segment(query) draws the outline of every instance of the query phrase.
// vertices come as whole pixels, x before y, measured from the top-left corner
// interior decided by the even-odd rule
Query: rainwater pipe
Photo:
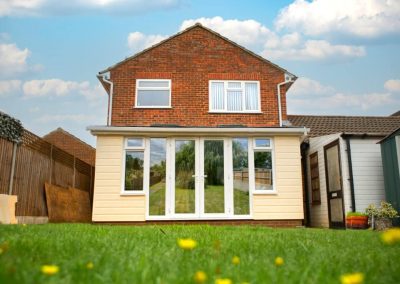
[[[277,92],[278,106],[279,122],[279,126],[281,127],[283,126],[282,115],[281,96],[281,90],[280,92],[281,86],[282,86],[286,84],[295,82],[296,79],[298,79],[294,76],[287,73],[285,73],[284,78],[285,76],[285,81],[282,82],[277,84]]]
[[[108,96],[109,94],[109,103],[108,108],[109,106],[108,113],[108,117],[107,126],[111,126],[112,109],[113,95],[113,82],[109,79],[107,78],[107,74],[101,74],[103,75],[98,75],[98,78],[102,80],[110,85],[110,90]]]

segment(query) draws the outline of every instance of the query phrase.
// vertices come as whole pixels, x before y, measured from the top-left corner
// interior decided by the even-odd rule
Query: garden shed
[[[380,141],[379,142],[381,149],[383,169],[385,194],[387,201],[392,204],[395,209],[400,213],[400,128],[399,128],[393,132]]]

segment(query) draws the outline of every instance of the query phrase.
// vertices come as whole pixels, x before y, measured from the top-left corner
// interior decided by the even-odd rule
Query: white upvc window
[[[213,80],[209,82],[209,112],[222,112],[245,113],[254,113],[261,112],[260,101],[260,85],[259,81],[227,81]]]
[[[167,79],[136,79],[136,89],[135,108],[171,108],[171,80]]]
[[[254,193],[276,193],[275,189],[274,178],[275,174],[274,169],[274,159],[273,142],[271,138],[264,138],[253,138],[253,150],[254,184]]]
[[[123,176],[124,180],[121,193],[126,195],[133,194],[144,194],[144,190],[145,186],[144,182],[145,180],[145,170],[146,166],[145,157],[145,140],[142,138],[126,138],[125,141],[124,151]]]

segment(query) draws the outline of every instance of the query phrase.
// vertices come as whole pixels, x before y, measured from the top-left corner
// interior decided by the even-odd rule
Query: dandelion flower
[[[400,228],[393,228],[385,231],[381,234],[381,238],[382,242],[386,244],[391,245],[395,243],[400,242]]]
[[[94,266],[93,262],[89,262],[86,264],[86,268],[89,270],[90,270],[94,268]]]
[[[205,283],[206,279],[207,281],[207,276],[205,272],[201,271],[197,271],[194,276],[194,281],[197,283]]]
[[[238,256],[234,256],[232,259],[232,264],[237,265],[241,264],[240,263],[240,258]]]
[[[364,279],[364,274],[360,273],[349,273],[351,274],[346,274],[342,275],[340,279],[341,279],[341,284],[359,284],[363,283]]]
[[[59,271],[59,267],[55,265],[43,265],[41,268],[41,272],[46,275],[53,275],[58,273]]]
[[[215,280],[215,284],[232,284],[232,280],[228,278],[223,278],[221,279],[217,279]]]
[[[28,225],[24,223],[23,222],[22,226],[25,227]]]
[[[178,239],[178,243],[179,247],[180,247],[185,250],[190,250],[194,249],[197,245],[197,242],[195,240],[188,238],[190,239]]]
[[[282,266],[284,263],[284,259],[281,257],[276,257],[275,260],[275,265],[278,266]]]

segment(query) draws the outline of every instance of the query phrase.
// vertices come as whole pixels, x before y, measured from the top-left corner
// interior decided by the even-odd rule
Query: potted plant
[[[399,217],[398,213],[389,202],[382,201],[380,206],[378,209],[374,204],[370,204],[366,209],[366,212],[371,219],[372,228],[378,230],[384,230],[392,227],[392,219],[398,217]]]
[[[352,229],[367,229],[368,227],[368,215],[364,213],[358,212],[348,212],[346,216],[346,227]]]

